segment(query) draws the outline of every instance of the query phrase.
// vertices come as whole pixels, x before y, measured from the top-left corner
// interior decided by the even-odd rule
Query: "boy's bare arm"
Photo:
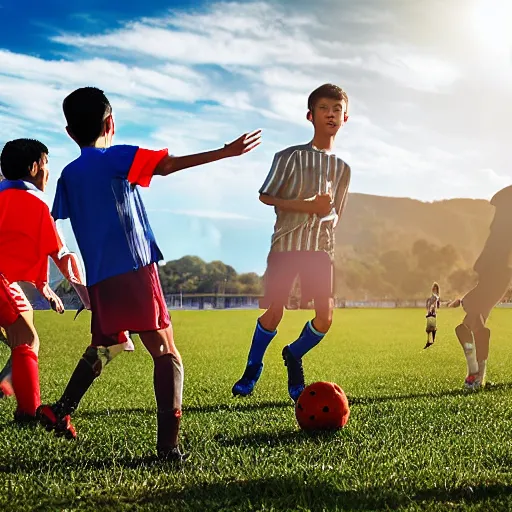
[[[52,254],[49,256],[52,258],[59,270],[68,281],[72,285],[86,309],[90,309],[90,301],[88,291],[85,285],[85,281],[77,255],[66,250],[62,250]]]
[[[279,198],[265,194],[260,194],[260,201],[266,205],[273,206],[283,211],[305,213],[312,215],[324,216],[330,213],[332,209],[332,197],[328,194],[317,195],[310,199],[285,199]]]
[[[251,151],[261,143],[261,130],[257,130],[250,133],[244,134],[234,141],[219,149],[206,152],[183,156],[167,156],[155,167],[154,175],[166,176],[173,173],[187,168],[199,166],[226,158],[242,155]]]

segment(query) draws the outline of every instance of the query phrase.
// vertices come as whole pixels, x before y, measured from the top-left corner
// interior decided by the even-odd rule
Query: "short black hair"
[[[63,109],[68,127],[80,147],[91,145],[97,140],[101,133],[103,122],[112,112],[112,108],[109,101],[102,90],[95,87],[83,87],[74,91],[65,98],[63,102]]]
[[[313,112],[317,102],[322,98],[326,98],[335,100],[344,101],[348,109],[348,96],[346,92],[338,86],[333,84],[323,84],[311,93],[308,99],[308,110]]]
[[[15,180],[22,179],[30,175],[30,171],[34,163],[38,163],[43,155],[49,155],[48,149],[44,144],[37,140],[33,139],[21,138],[7,142],[3,148],[0,157],[0,169],[3,176],[9,180]]]

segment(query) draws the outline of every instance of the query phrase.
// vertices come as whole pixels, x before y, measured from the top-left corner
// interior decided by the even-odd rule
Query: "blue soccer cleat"
[[[305,383],[303,367],[301,359],[296,359],[291,352],[289,346],[285,346],[282,352],[282,356],[288,373],[288,391],[289,395],[294,402],[296,402],[301,394],[305,387]]]
[[[251,394],[255,386],[261,375],[263,368],[263,364],[262,363],[258,364],[250,364],[246,366],[244,373],[240,380],[235,383],[232,389],[233,396],[247,396]]]

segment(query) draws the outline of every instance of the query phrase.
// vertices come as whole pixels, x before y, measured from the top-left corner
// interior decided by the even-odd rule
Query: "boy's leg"
[[[263,357],[268,346],[277,333],[277,328],[283,316],[284,305],[278,304],[272,304],[269,308],[258,320],[253,336],[244,374],[233,386],[232,390],[233,396],[246,396],[252,393],[255,386],[261,375],[263,368]]]
[[[472,386],[478,372],[478,365],[474,340],[472,331],[471,330],[466,323],[466,319],[454,329],[458,340],[463,350],[467,365],[467,375],[465,379],[465,387]]]
[[[139,333],[142,342],[153,358],[154,364],[154,389],[157,408],[157,452],[159,457],[163,459],[180,461],[186,457],[179,451],[179,437],[180,421],[182,414],[182,404],[184,373],[181,357],[175,345],[174,341],[172,325],[169,325],[166,329],[155,331]]]
[[[430,347],[433,344],[431,340],[431,332],[428,330],[426,331],[427,335],[427,341],[424,347],[424,349],[426,349]]]
[[[503,280],[496,281],[493,286],[488,286],[491,282],[484,278],[462,299],[461,303],[466,315],[462,324],[456,327],[456,335],[464,351],[468,368],[467,374],[464,385],[467,389],[477,389],[485,385],[486,373],[490,342],[490,330],[485,326],[491,310],[503,295],[504,283],[508,284],[508,278],[504,276]]]
[[[6,328],[7,336],[11,350],[11,386],[17,401],[17,408],[15,412],[15,420],[22,422],[36,420],[36,411],[40,404],[40,390],[38,364],[38,358],[39,340],[33,322],[33,311],[21,312],[17,320]]]
[[[15,412],[15,421],[35,420],[36,408],[40,405],[40,395],[38,363],[39,340],[33,322],[33,310],[25,295],[17,283],[10,283],[0,274],[0,324],[4,326],[7,340],[11,350],[11,357],[12,371],[11,376],[12,386],[17,402],[17,408]]]
[[[289,253],[270,252],[267,267],[265,274],[265,294],[259,305],[267,310],[258,318],[252,339],[245,369],[241,378],[233,385],[232,392],[234,396],[246,396],[251,394],[263,371],[263,357],[270,343],[277,334],[277,328],[282,319],[284,311],[284,306],[287,302],[291,287],[298,272],[294,255]]]
[[[291,398],[296,401],[302,392],[305,386],[302,358],[320,342],[331,327],[334,307],[333,288],[333,268],[332,261],[326,252],[300,253],[300,269],[302,304],[307,302],[304,298],[313,297],[315,306],[315,317],[305,324],[300,335],[296,341],[289,345],[285,346],[282,353],[288,373],[288,391]]]
[[[76,438],[76,433],[71,421],[70,416],[78,407],[81,400],[96,379],[100,376],[104,367],[123,351],[126,341],[126,333],[121,333],[118,339],[97,334],[93,334],[91,344],[85,351],[72,374],[60,399],[52,405],[43,405],[38,410],[38,416],[41,423],[49,430],[54,430],[58,436],[64,436],[70,439]]]
[[[433,345],[433,344],[435,340],[436,322],[436,317],[430,316],[428,316],[427,319],[426,334],[427,332],[427,342],[424,348],[425,349],[426,349]]]

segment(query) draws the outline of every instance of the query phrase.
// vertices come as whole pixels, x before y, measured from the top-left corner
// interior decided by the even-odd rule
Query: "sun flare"
[[[512,0],[477,0],[474,5],[473,12],[473,21],[475,36],[479,38],[482,44],[491,49],[499,50],[503,51],[512,46]]]

